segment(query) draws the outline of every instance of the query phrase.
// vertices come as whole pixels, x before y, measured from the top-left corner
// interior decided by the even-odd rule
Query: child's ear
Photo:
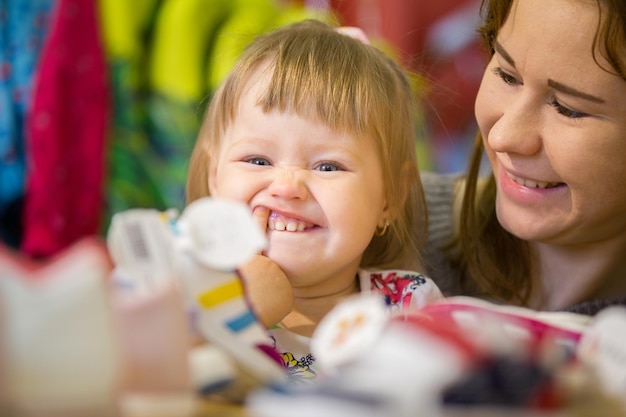
[[[387,198],[385,197],[383,208],[379,216],[379,218],[376,224],[376,228],[374,232],[375,236],[383,236],[387,231],[392,221],[391,215],[391,211],[387,201]]]
[[[213,196],[217,194],[217,183],[216,178],[217,172],[216,174],[217,169],[213,166],[215,165],[209,163],[209,167],[208,171],[207,180],[209,192],[209,194]]]
[[[413,195],[413,187],[417,187],[408,178],[414,178],[410,175],[406,175],[411,168],[408,164],[404,164],[401,170],[402,174],[395,180],[396,186],[393,197],[393,201],[394,207],[392,207],[389,201],[389,197],[385,195],[385,202],[382,217],[389,221],[397,220],[392,218],[392,213],[395,213],[396,218],[399,214],[398,209],[402,212],[403,211],[402,207],[405,207],[408,199]]]
[[[400,181],[399,183],[397,204],[403,207],[407,204],[407,200],[411,197],[413,187],[416,187],[417,185],[408,180],[414,176],[408,175],[412,167],[405,163],[402,168],[402,174],[398,180]],[[421,187],[420,183],[419,187]]]
[[[382,227],[383,226],[390,221],[391,221],[391,210],[389,205],[387,196],[385,194],[383,208],[381,213],[380,218],[377,224]]]

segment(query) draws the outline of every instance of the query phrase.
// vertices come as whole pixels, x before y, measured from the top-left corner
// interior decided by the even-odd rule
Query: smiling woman
[[[460,252],[445,255],[461,266],[467,287],[453,291],[471,291],[488,298],[549,310],[567,309],[592,314],[607,305],[626,302],[626,188],[626,80],[624,76],[626,59],[626,2],[612,0],[483,0],[482,9],[484,20],[479,30],[492,53],[476,99],[475,114],[479,129],[467,178],[459,183],[463,196],[462,210],[458,219]],[[493,172],[484,181],[480,175],[480,163],[485,152]]]

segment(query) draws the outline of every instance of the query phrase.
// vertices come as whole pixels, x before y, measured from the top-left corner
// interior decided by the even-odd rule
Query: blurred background
[[[111,214],[132,208],[183,209],[187,164],[204,109],[212,93],[233,64],[242,48],[257,34],[309,17],[363,29],[372,41],[418,77],[416,92],[423,107],[417,145],[421,170],[455,172],[464,170],[469,148],[474,135],[473,103],[485,62],[474,30],[479,18],[480,0],[37,0],[0,0],[0,242],[30,257],[45,258],[56,254],[83,237],[106,232]]]

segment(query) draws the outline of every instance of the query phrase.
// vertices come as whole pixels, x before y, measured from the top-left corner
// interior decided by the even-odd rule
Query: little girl
[[[407,77],[396,64],[378,49],[320,22],[306,20],[264,35],[251,43],[212,99],[191,158],[187,186],[188,203],[209,195],[245,202],[268,237],[268,248],[241,269],[253,307],[259,318],[270,330],[276,345],[291,373],[306,377],[315,375],[315,360],[309,352],[310,337],[321,319],[341,300],[356,292],[382,292],[391,308],[418,307],[442,296],[431,280],[416,271],[424,269],[419,255],[421,244],[415,237],[426,235],[426,211],[415,151],[415,111],[413,95]]]

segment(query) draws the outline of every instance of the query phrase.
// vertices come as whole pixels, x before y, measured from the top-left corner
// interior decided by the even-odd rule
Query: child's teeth
[[[286,230],[292,232],[297,230],[297,223],[293,221],[288,221],[287,224]]]
[[[308,227],[312,227],[312,225],[308,225],[307,222],[301,221],[297,219],[293,218],[287,218],[275,213],[272,213],[269,218],[268,223],[268,229],[271,230],[281,231],[296,232],[300,232],[305,231]]]

